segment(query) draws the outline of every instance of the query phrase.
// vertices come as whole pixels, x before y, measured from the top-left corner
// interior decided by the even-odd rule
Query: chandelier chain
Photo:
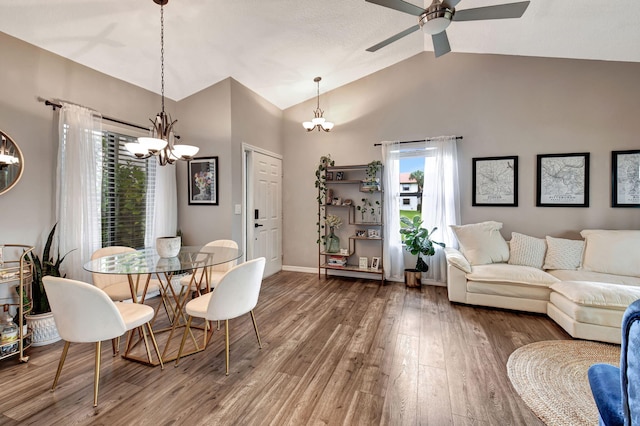
[[[161,3],[161,89],[162,109],[163,114],[165,110],[164,87],[164,19],[163,6]]]

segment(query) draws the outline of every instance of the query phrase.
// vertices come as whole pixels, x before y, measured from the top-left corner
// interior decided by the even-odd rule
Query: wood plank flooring
[[[314,274],[281,272],[265,280],[255,312],[264,348],[259,350],[249,315],[230,321],[231,349],[231,373],[225,377],[224,332],[215,332],[208,350],[182,359],[177,369],[172,362],[162,370],[111,356],[111,344],[103,343],[99,406],[92,408],[94,345],[72,344],[57,390],[49,392],[63,343],[29,349],[30,361],[21,365],[15,358],[0,362],[0,424],[207,425],[327,424],[332,425],[542,425],[512,389],[506,373],[506,362],[512,350],[535,341],[571,338],[546,316],[450,304],[445,288],[425,286],[410,290],[400,283],[389,283],[381,288],[378,281],[337,278],[320,279]]]

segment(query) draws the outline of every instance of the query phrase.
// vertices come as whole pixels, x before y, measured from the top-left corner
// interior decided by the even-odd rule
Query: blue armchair
[[[622,322],[622,335],[620,368],[605,364],[593,364],[588,371],[589,382],[600,416],[600,425],[612,426],[617,425],[640,425],[640,300],[636,300],[628,307],[624,314]]]

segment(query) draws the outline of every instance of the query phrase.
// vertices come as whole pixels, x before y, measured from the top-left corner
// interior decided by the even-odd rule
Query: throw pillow
[[[580,240],[573,240],[557,238],[546,236],[547,250],[543,269],[558,269],[575,270],[580,267],[582,260],[582,255],[584,247],[584,241]]]
[[[478,265],[503,262],[507,261],[509,257],[509,249],[506,242],[499,231],[502,227],[502,223],[493,221],[488,221],[481,223],[457,226],[452,224],[450,227],[455,234],[460,246],[460,250],[467,259],[471,265]]]
[[[545,239],[537,238],[514,232],[512,232],[512,238],[510,242],[510,248],[508,264],[529,266],[541,269],[544,263],[546,250],[547,249]]]
[[[585,239],[585,248],[583,268],[588,271],[627,276],[640,276],[640,230],[584,230],[580,233]]]

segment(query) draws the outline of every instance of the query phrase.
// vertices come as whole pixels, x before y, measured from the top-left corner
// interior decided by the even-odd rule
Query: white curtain
[[[155,241],[157,237],[171,236],[175,236],[177,232],[177,195],[176,172],[176,166],[172,165],[158,166],[157,162],[154,158],[150,158],[153,163],[152,170],[155,169],[155,188],[150,184],[147,190],[147,211],[146,220],[145,243],[145,247],[155,247]]]
[[[382,142],[382,162],[384,166],[383,180],[384,188],[384,209],[383,213],[385,225],[384,228],[384,237],[383,263],[385,275],[385,279],[392,281],[404,281],[404,266],[403,249],[400,232],[400,220],[399,205],[400,191],[399,172],[400,144],[397,142]]]
[[[438,228],[433,236],[433,240],[444,243],[448,247],[457,247],[457,241],[449,225],[455,225],[460,223],[459,189],[456,140],[456,136],[444,136],[435,138],[430,138],[427,144],[429,155],[425,157],[424,180],[422,204],[422,212],[423,226],[430,231],[434,227]],[[446,282],[446,261],[443,249],[436,245],[436,254],[428,259],[429,269],[426,278],[440,282]]]
[[[63,103],[59,116],[59,140],[56,183],[56,210],[58,249],[62,256],[71,251],[62,264],[62,270],[66,272],[68,278],[90,282],[91,274],[83,270],[83,264],[89,260],[92,253],[101,246],[101,200],[102,168],[102,139],[101,116],[94,111],[77,105]]]

